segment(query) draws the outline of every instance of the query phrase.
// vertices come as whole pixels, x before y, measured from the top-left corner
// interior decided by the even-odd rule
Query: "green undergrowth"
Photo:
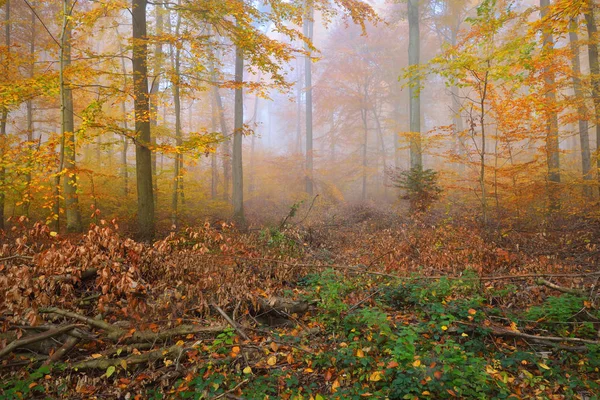
[[[221,359],[190,366],[192,372],[168,388],[148,388],[144,397],[155,399],[172,398],[201,399],[225,398],[227,393],[250,399],[359,399],[367,398],[390,399],[500,399],[515,398],[558,399],[597,399],[600,392],[600,347],[591,345],[581,346],[575,351],[494,335],[492,326],[517,329],[534,334],[594,339],[598,326],[581,318],[583,309],[593,319],[600,315],[585,299],[571,295],[549,297],[536,306],[514,313],[495,305],[511,291],[485,289],[470,270],[460,279],[423,280],[416,276],[401,283],[372,279],[346,277],[332,270],[308,276],[300,282],[298,292],[308,299],[317,300],[317,308],[298,320],[298,327],[277,329],[246,344],[240,342],[233,330],[223,333],[201,351],[220,355]],[[2,383],[2,391],[23,398],[34,396],[38,382],[44,379],[45,371],[34,371],[27,381]],[[231,354],[237,346],[239,353]]]
[[[304,338],[282,331],[276,334],[278,340],[310,351],[292,351],[294,363],[244,371],[244,364],[217,370],[208,365],[198,371],[198,377],[184,385],[186,389],[178,394],[182,397],[199,399],[216,397],[238,387],[245,398],[260,399],[273,398],[296,399],[360,399],[364,398],[419,399],[469,398],[478,399],[530,398],[549,399],[596,399],[600,390],[600,348],[590,345],[578,351],[569,351],[492,335],[489,325],[495,316],[506,325],[537,321],[536,326],[546,334],[585,337],[593,334],[590,323],[573,324],[573,317],[584,305],[584,299],[569,295],[549,298],[540,305],[513,315],[489,305],[489,299],[498,299],[514,290],[485,291],[472,272],[465,271],[462,279],[426,281],[416,277],[401,283],[346,278],[331,270],[309,276],[301,282],[305,297],[318,300],[318,309],[304,323],[318,324],[322,329],[316,337]]]

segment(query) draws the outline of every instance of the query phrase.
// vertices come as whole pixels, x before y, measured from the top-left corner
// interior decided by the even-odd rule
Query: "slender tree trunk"
[[[159,95],[163,62],[163,46],[161,42],[157,41],[154,47],[154,51],[153,80],[151,85],[149,101],[150,105],[150,118],[151,130],[155,131],[158,126],[158,117]],[[154,197],[155,207],[158,200],[158,177],[157,158],[156,151],[152,149],[152,174]],[[164,21],[162,5],[159,3],[155,4],[156,33],[157,37],[163,35],[164,27]],[[155,148],[157,135],[154,132],[151,136],[151,143],[153,148]]]
[[[256,132],[253,133],[251,140],[250,166],[250,175],[248,193],[254,193],[256,186],[256,159]],[[253,116],[251,121],[257,126],[258,112],[260,99],[257,94],[255,97]]]
[[[66,226],[68,232],[80,232],[82,228],[81,216],[78,202],[76,164],[75,160],[76,154],[75,131],[74,124],[73,95],[70,83],[66,77],[65,73],[71,62],[71,36],[72,26],[70,20],[70,14],[72,7],[71,0],[63,0],[63,24],[61,36],[60,67],[61,111],[61,166],[58,179],[60,179],[60,174],[64,174],[63,185],[63,189],[65,201]],[[57,186],[61,183],[57,181]],[[54,199],[58,203],[59,199]]]
[[[416,73],[411,77],[410,82],[409,94],[410,98],[410,154],[411,168],[422,168],[421,130],[421,110],[420,89],[421,81],[417,71],[412,71]],[[419,8],[418,4],[419,0],[408,0],[409,43],[409,66],[417,68],[420,63],[420,49]]]
[[[480,158],[480,171],[479,180],[481,192],[482,215],[483,225],[487,226],[488,221],[487,198],[487,193],[485,179],[486,165],[485,161],[486,153],[486,124],[485,126],[486,109],[485,104],[487,96],[487,73],[485,80],[483,83],[483,87],[480,105],[480,118],[479,122],[481,127],[481,136],[482,140]]]
[[[387,173],[388,169],[387,160],[387,154],[384,137],[383,130],[379,116],[375,107],[372,111],[373,116],[375,121],[378,135],[380,143],[380,150],[382,162],[383,170],[383,177],[384,197],[387,201],[388,178],[388,174]]]
[[[450,88],[452,100],[453,131],[455,138],[456,153],[459,157],[460,160],[458,164],[458,168],[459,172],[464,173],[465,169],[464,159],[465,161],[465,145],[460,134],[464,131],[464,127],[461,110],[461,104],[459,96],[459,88],[455,85]],[[452,46],[456,46],[458,39],[458,34],[459,28],[457,25],[456,29],[452,29],[451,36],[451,42]]]
[[[174,173],[172,199],[172,214],[171,219],[172,225],[177,226],[178,220],[178,202],[182,189],[182,183],[181,169],[183,160],[183,156],[181,152],[182,140],[181,106],[180,87],[179,77],[180,75],[180,48],[171,46],[172,62],[172,67],[174,71],[172,82],[174,103],[175,119],[175,130],[176,150],[174,164]],[[178,13],[175,35],[177,37],[179,36],[181,21],[181,14]]]
[[[548,190],[551,210],[555,210],[560,207],[560,198],[558,194],[558,188],[556,185],[560,183],[559,137],[558,128],[558,115],[556,111],[552,111],[556,103],[556,98],[555,77],[549,66],[545,70],[545,93],[547,112],[546,143],[548,178]],[[543,34],[543,51],[550,54],[554,48],[554,41],[553,36],[549,28],[545,28]],[[549,0],[540,0],[540,9],[542,20],[547,16],[549,4]]]
[[[363,124],[363,135],[362,158],[362,193],[361,197],[362,201],[366,201],[367,197],[367,157],[368,135],[368,123],[367,119],[368,115],[366,100],[362,109],[361,107],[361,117]]]
[[[211,153],[211,199],[215,201],[217,197],[218,177],[217,160],[217,156],[216,151]],[[216,101],[213,96],[211,103],[211,123],[212,133],[217,132],[217,116],[218,110],[216,106]]]
[[[234,219],[240,228],[244,229],[246,224],[245,219],[243,203],[243,171],[242,148],[244,121],[243,98],[244,54],[241,47],[236,47],[235,74],[235,80],[236,84],[235,97],[233,145],[232,161],[233,167],[233,196]]]
[[[296,127],[295,150],[295,154],[302,154],[302,95],[302,87],[303,81],[301,72],[300,63],[297,58],[296,77],[297,78],[296,85]]]
[[[124,135],[122,135],[121,167],[121,171],[120,172],[122,180],[122,193],[125,200],[129,196],[129,181],[127,160],[127,156],[129,143],[129,139],[127,135],[129,128],[128,129],[126,102],[122,100],[121,105],[121,111],[123,115],[123,123]],[[127,87],[127,71],[125,63],[125,59],[124,55],[121,59],[123,77],[124,91]]]
[[[232,172],[231,159],[231,140],[227,137],[229,132],[222,100],[217,82],[217,77],[214,63],[211,63],[211,73],[214,84],[212,85],[213,96],[218,113],[219,121],[221,132],[224,138],[221,148],[223,168],[223,201],[228,202],[230,201],[231,173]]]
[[[312,66],[311,53],[308,44],[305,44],[305,50],[308,54],[305,59],[305,65],[306,109],[306,191],[311,197],[313,194],[313,112],[312,89]],[[306,15],[304,21],[304,34],[312,43],[313,37],[313,25],[314,9],[311,0],[307,0],[307,6]]]
[[[147,35],[146,12],[147,0],[132,0],[133,48],[133,78],[136,138],[136,175],[138,199],[138,228],[140,237],[150,240],[154,235],[154,206],[152,164],[152,153],[149,147],[151,143],[150,112],[148,86],[147,55],[148,50],[146,41]]]
[[[4,160],[7,149],[7,124],[9,111],[7,107],[3,107],[0,114],[0,193],[0,229],[5,229],[5,213],[6,189],[6,170],[4,164]],[[5,7],[5,45],[7,48],[7,66],[10,62],[10,56],[11,36],[10,21],[11,7],[10,0],[6,0]],[[4,74],[8,74],[8,70],[6,70]]]
[[[573,76],[572,80],[575,97],[578,105],[579,125],[579,134],[581,153],[582,171],[584,182],[584,194],[586,198],[591,198],[592,194],[592,188],[588,182],[593,179],[591,167],[591,156],[589,138],[588,113],[581,84],[581,70],[579,41],[577,32],[578,28],[578,24],[576,19],[572,19],[570,24],[569,37],[572,54]]]
[[[25,178],[26,182],[25,195],[23,201],[23,215],[29,217],[30,206],[33,194],[31,189],[32,177],[31,170],[35,162],[33,154],[35,150],[34,141],[33,99],[29,99],[26,103],[27,123],[27,136],[28,146],[30,153],[28,159],[28,166]],[[35,13],[31,10],[31,38],[29,52],[30,61],[31,63],[29,67],[29,77],[33,79],[35,72],[35,62],[36,28],[36,18]]]
[[[588,50],[592,88],[592,95],[595,111],[594,119],[596,127],[596,152],[597,178],[600,183],[600,66],[598,53],[598,40],[599,40],[596,22],[594,12],[594,0],[588,0],[588,9],[585,15],[587,28],[589,39]]]

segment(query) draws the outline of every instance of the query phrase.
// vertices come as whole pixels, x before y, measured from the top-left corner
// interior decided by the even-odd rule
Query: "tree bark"
[[[183,163],[183,156],[181,152],[182,141],[181,106],[180,84],[179,80],[180,72],[180,48],[176,47],[175,49],[171,48],[172,60],[172,65],[174,72],[172,82],[174,103],[175,119],[175,130],[176,150],[174,164],[174,174],[172,200],[172,215],[171,219],[172,225],[177,226],[178,220],[178,201],[183,188],[182,185],[181,167]],[[181,14],[178,13],[175,35],[177,37],[179,36],[181,21]]]
[[[122,180],[122,193],[125,200],[129,194],[129,180],[127,160],[127,156],[129,144],[129,139],[126,134],[122,135],[121,169],[120,173]],[[121,111],[123,115],[123,125],[124,133],[128,132],[127,113],[126,105],[125,101],[121,101]],[[127,71],[125,63],[125,58],[124,56],[120,58],[122,62],[123,86],[125,91],[127,87]]]
[[[217,196],[218,178],[217,159],[217,155],[216,151],[211,153],[211,199],[216,200]],[[211,128],[214,134],[217,130],[217,116],[218,110],[216,106],[216,101],[213,96],[211,103]]]
[[[65,200],[66,226],[68,232],[82,232],[82,227],[81,216],[79,208],[77,189],[76,158],[76,144],[74,122],[74,108],[73,95],[70,83],[65,75],[66,69],[71,65],[71,39],[72,25],[68,19],[72,4],[72,0],[64,0],[65,26],[63,32],[62,47],[63,45],[62,58],[63,79],[62,82],[63,89],[62,93],[63,97],[62,112],[62,130],[64,149],[64,171],[63,188]]]
[[[550,67],[546,67],[544,72],[545,78],[545,93],[547,114],[546,135],[547,169],[548,167],[548,191],[551,211],[560,208],[560,199],[558,194],[556,185],[560,183],[559,135],[558,128],[558,115],[554,108],[556,101],[555,77]],[[554,41],[552,33],[549,28],[544,28],[543,37],[543,52],[552,52],[554,48]],[[542,20],[547,17],[549,5],[549,0],[540,0],[540,11]]]
[[[163,57],[163,46],[161,42],[157,41],[154,47],[154,51],[153,80],[151,85],[149,103],[150,101],[150,116],[151,130],[155,130],[158,126],[158,117],[159,95],[161,80]],[[156,151],[152,149],[152,171],[154,198],[154,202],[158,200],[158,179],[157,156]],[[156,35],[159,36],[163,34],[164,26],[164,22],[162,6],[160,3],[155,4],[156,31]],[[151,143],[154,148],[156,145],[156,133],[151,135]]]
[[[7,139],[7,132],[8,108],[3,107],[1,112],[0,121],[0,199],[0,229],[5,229],[5,211],[6,189],[6,172],[4,164],[4,158],[6,153]],[[11,33],[10,24],[10,15],[11,9],[10,4],[10,0],[7,0],[5,6],[5,45],[7,48],[7,58],[10,58]],[[7,60],[7,65],[9,64],[10,60]],[[6,69],[5,74],[9,73]]]
[[[34,157],[33,153],[35,148],[33,144],[34,138],[33,104],[33,98],[26,101],[27,125],[27,138],[29,150],[30,152],[28,160],[29,167],[26,174],[25,179],[26,183],[25,194],[23,201],[23,215],[29,217],[29,213],[32,196],[31,187],[32,177],[31,170],[34,164]],[[31,10],[31,38],[29,52],[30,61],[31,63],[29,67],[29,77],[33,79],[35,72],[35,60],[36,18],[35,13]]]
[[[588,9],[585,15],[587,28],[589,39],[588,50],[592,88],[592,95],[595,111],[594,119],[596,127],[596,152],[597,178],[600,183],[600,154],[600,68],[598,52],[598,34],[594,11],[594,0],[588,0]]]
[[[136,175],[138,198],[138,233],[141,238],[148,239],[154,237],[154,205],[152,163],[152,153],[149,147],[151,143],[150,116],[148,85],[147,56],[147,33],[146,16],[147,0],[132,0],[133,50],[133,79],[136,139]]]
[[[421,132],[421,109],[420,89],[421,81],[419,75],[419,71],[414,70],[410,82],[409,92],[410,100],[410,154],[411,168],[422,168]],[[419,11],[418,0],[408,0],[409,43],[409,66],[417,69],[420,62],[420,46]]]
[[[592,188],[589,183],[593,178],[591,168],[591,157],[589,137],[588,113],[581,84],[581,70],[579,41],[577,32],[578,28],[577,20],[575,18],[571,20],[569,33],[570,45],[572,54],[573,82],[574,95],[578,106],[579,126],[579,135],[581,152],[582,172],[584,183],[584,194],[587,199],[591,198],[592,194]]]
[[[233,170],[233,196],[234,220],[242,230],[246,226],[243,203],[243,171],[242,148],[244,124],[243,95],[244,56],[242,49],[239,46],[236,48],[235,71],[235,77],[236,87],[235,94],[234,117],[233,148],[232,158]]]
[[[305,50],[307,53],[305,60],[305,80],[306,96],[305,100],[306,126],[306,191],[310,197],[314,192],[313,183],[313,115],[312,84],[312,63],[309,45],[305,43]],[[307,0],[307,8],[304,20],[304,34],[312,43],[313,37],[313,27],[314,9],[311,0]]]

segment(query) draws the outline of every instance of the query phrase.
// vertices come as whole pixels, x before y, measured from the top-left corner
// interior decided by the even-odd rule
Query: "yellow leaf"
[[[272,356],[268,358],[267,363],[269,366],[273,366],[276,365],[277,361],[277,360],[276,356]]]
[[[91,358],[92,357],[94,359],[100,358],[103,356],[100,354],[95,353],[97,354],[92,354]]]
[[[127,361],[123,359],[123,360],[120,361],[120,363],[121,367],[125,370],[127,370]]]
[[[363,356],[365,355],[362,349],[358,349],[356,355],[359,358],[365,357]]]
[[[48,234],[52,237],[56,237],[58,234],[59,233],[53,231]]]
[[[167,367],[173,364],[173,361],[171,360],[165,359],[164,362],[165,366],[167,366]]]
[[[251,374],[252,372],[252,370],[250,366],[246,366],[248,367],[244,368],[243,373],[246,374]]]
[[[546,370],[550,370],[551,368],[545,364],[543,363],[538,363],[538,365],[542,368]]]
[[[369,378],[369,381],[376,382],[381,380],[382,378],[382,372],[378,371],[376,371],[372,373]]]
[[[448,327],[444,325],[445,326],[443,326],[440,328],[444,331],[448,330]]]
[[[310,368],[307,368],[303,371],[308,374],[309,373],[315,372],[314,371],[314,370]]]
[[[414,361],[412,365],[414,366],[412,367],[416,367],[415,368],[420,366],[421,365],[421,361],[418,359]]]
[[[340,384],[338,380],[335,380],[332,384],[331,390],[334,394],[340,386]]]
[[[176,345],[181,347],[182,346],[186,343],[182,340],[179,340],[176,344]]]

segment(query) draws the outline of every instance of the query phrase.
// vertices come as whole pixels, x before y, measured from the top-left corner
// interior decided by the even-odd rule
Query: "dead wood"
[[[286,298],[278,297],[273,297],[269,298],[258,298],[257,300],[259,307],[259,312],[264,313],[275,312],[287,314],[303,314],[307,312],[309,308],[310,304],[308,302],[291,300]]]
[[[576,295],[579,296],[585,297],[589,296],[589,293],[579,289],[569,288],[557,285],[543,278],[538,278],[535,282],[539,285],[545,286],[563,293]]]
[[[59,361],[65,356],[79,343],[80,339],[72,336],[69,336],[62,346],[56,351],[46,360],[44,364],[51,364],[55,362]]]
[[[485,328],[491,330],[491,334],[496,336],[513,337],[532,340],[537,341],[542,341],[557,343],[563,342],[572,343],[583,344],[600,345],[600,341],[591,340],[579,338],[562,337],[554,336],[542,336],[529,334],[500,327],[492,326],[486,326]],[[481,326],[476,325],[462,322],[458,322],[461,324],[473,327],[474,328],[480,328]]]
[[[1,358],[10,353],[17,348],[24,347],[31,344],[43,341],[47,339],[61,335],[72,330],[76,328],[81,325],[70,324],[58,327],[54,329],[45,331],[38,334],[33,335],[24,337],[20,339],[13,341],[1,350],[0,351],[0,358]]]
[[[219,313],[238,333],[244,340],[249,341],[250,339],[234,320],[233,320],[218,306],[214,304],[211,305],[219,312]]]
[[[176,356],[182,353],[185,349],[183,346],[174,345],[167,348],[162,348],[145,353],[136,355],[132,355],[122,358],[102,358],[85,361],[77,363],[71,366],[72,369],[76,370],[92,370],[96,369],[105,370],[111,366],[120,366],[125,365],[129,366],[133,365],[150,363],[168,356]]]

